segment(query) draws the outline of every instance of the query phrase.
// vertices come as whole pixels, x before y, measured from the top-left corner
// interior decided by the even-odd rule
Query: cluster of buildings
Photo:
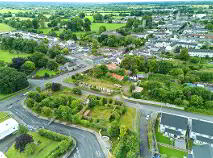
[[[160,132],[165,136],[174,139],[178,140],[179,139],[187,140],[191,139],[195,145],[193,145],[192,150],[188,157],[189,158],[204,158],[203,156],[206,155],[212,155],[210,156],[206,156],[205,158],[212,158],[213,154],[213,123],[208,121],[191,118],[186,117],[184,116],[176,115],[165,113],[161,113],[160,118]]]

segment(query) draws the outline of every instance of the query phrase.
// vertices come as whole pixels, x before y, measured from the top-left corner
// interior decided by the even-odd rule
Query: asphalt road
[[[22,108],[20,101],[24,99],[23,93],[3,101],[0,101],[0,111],[11,111],[14,115],[20,119],[28,125],[33,125],[33,128],[45,127],[46,128],[66,135],[70,135],[76,138],[78,147],[72,156],[74,158],[100,158],[104,157],[103,151],[101,150],[100,145],[94,135],[88,132],[74,128],[71,128],[60,124],[54,123],[47,127],[47,121],[38,118],[32,115]],[[142,104],[133,103],[129,101],[119,98],[117,99],[125,102],[126,106],[132,107],[147,113],[156,112],[165,112],[174,114],[179,115],[183,115],[192,118],[207,120],[213,122],[213,117],[211,116],[196,114],[175,109],[169,109],[162,107],[148,105]],[[30,90],[34,90],[37,86],[44,88],[45,83],[50,82],[55,82],[60,83],[65,86],[72,87],[76,86],[72,84],[68,84],[63,82],[64,79],[77,73],[80,73],[93,67],[93,65],[90,65],[85,68],[59,76],[55,78],[47,80],[40,80],[28,79],[33,88],[30,88]],[[147,144],[145,139],[147,139],[146,130],[147,126],[143,115],[143,119],[141,121],[141,131],[144,135],[141,136],[141,142],[145,140],[143,152],[142,154],[148,155],[146,148]],[[83,91],[84,94],[100,95],[93,92],[87,91]]]

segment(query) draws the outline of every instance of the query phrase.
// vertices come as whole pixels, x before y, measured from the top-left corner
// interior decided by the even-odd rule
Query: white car
[[[150,116],[149,113],[146,117],[146,120],[149,120]]]

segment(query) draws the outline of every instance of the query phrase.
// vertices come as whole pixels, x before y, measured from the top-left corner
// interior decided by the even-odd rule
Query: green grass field
[[[0,13],[8,13],[8,12],[11,12],[11,13],[18,13],[18,12],[27,12],[28,10],[18,10],[18,9],[2,9],[0,10]],[[30,10],[29,10],[30,11]]]
[[[48,73],[50,77],[53,76],[57,75],[56,74],[56,73],[57,72],[53,71],[47,69],[43,69],[36,72],[36,78],[39,78],[44,77],[45,73]]]
[[[167,156],[167,158],[184,158],[185,154],[186,155],[188,154],[182,151],[177,150],[170,148],[164,147],[159,145],[158,148],[159,146],[159,150],[160,154],[166,154]]]
[[[24,20],[32,20],[32,18],[24,17],[15,17],[15,19]],[[9,18],[5,18],[8,19],[12,19],[14,17],[7,17]]]
[[[6,120],[10,118],[10,115],[8,113],[4,112],[0,112],[0,123],[5,121]]]
[[[4,62],[8,62],[7,63],[12,61],[12,58],[19,57],[25,57],[30,56],[30,54],[22,53],[17,53],[19,54],[15,53],[11,53],[7,50],[0,50],[0,60],[3,60]]]
[[[21,153],[14,148],[14,144],[11,148],[10,147],[7,153],[6,154],[7,157],[10,158],[43,158],[45,157],[54,150],[57,146],[59,142],[54,141],[46,138],[45,137],[41,137],[38,133],[28,133],[33,136],[34,141],[38,142],[38,141],[42,142],[37,146],[36,145],[36,149],[34,153],[32,154],[34,155],[28,155],[24,153]]]
[[[15,29],[11,27],[6,24],[0,23],[0,32],[6,32],[15,30]]]
[[[134,123],[135,125],[136,110],[135,108],[127,108],[127,113],[126,111],[125,115],[122,116],[120,121],[121,125],[124,125],[128,128],[132,130],[136,130],[135,129]]]
[[[91,30],[91,31],[95,31],[98,32],[99,31],[99,27],[101,26],[105,26],[107,30],[115,30],[121,27],[125,26],[125,24],[121,24],[109,23],[92,23]]]

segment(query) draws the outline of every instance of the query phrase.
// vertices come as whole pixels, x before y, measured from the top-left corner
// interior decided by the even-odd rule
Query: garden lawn
[[[12,58],[21,57],[25,57],[30,56],[30,54],[22,53],[11,53],[7,50],[0,50],[0,60],[3,60],[4,62],[8,62],[7,63],[12,61]]]
[[[15,29],[6,24],[2,23],[0,23],[0,32],[7,32],[15,30]]]
[[[115,30],[126,25],[127,24],[123,24],[109,23],[92,23],[91,27],[91,31],[95,31],[98,32],[99,31],[99,27],[101,26],[105,26],[107,30]]]
[[[10,115],[8,113],[4,112],[0,112],[0,123],[1,123],[10,118]]]
[[[36,77],[40,78],[45,76],[45,73],[49,74],[50,78],[51,77],[56,75],[56,73],[57,72],[46,69],[42,69],[36,72]]]
[[[160,154],[166,154],[167,156],[167,158],[182,158],[188,154],[182,151],[176,150],[175,149],[169,148],[162,146],[158,145],[160,146],[158,146]]]
[[[25,153],[21,153],[14,148],[14,144],[13,146],[9,148],[8,152],[6,154],[7,157],[10,158],[44,158],[56,148],[59,142],[54,141],[46,138],[45,137],[41,137],[38,133],[28,133],[33,136],[34,141],[38,142],[38,141],[42,142],[37,146],[36,145],[36,149],[35,152],[31,155],[26,155]]]

